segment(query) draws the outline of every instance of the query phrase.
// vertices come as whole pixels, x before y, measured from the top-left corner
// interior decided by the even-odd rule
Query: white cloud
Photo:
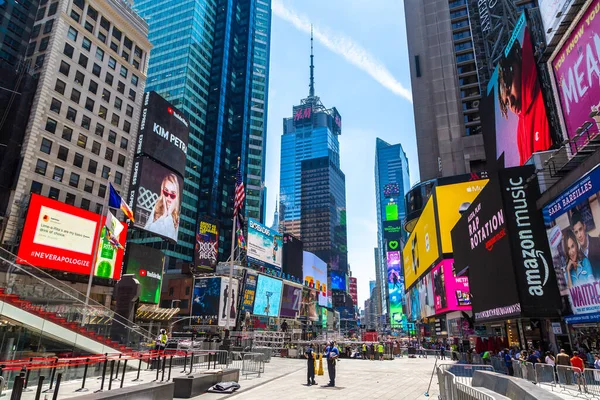
[[[349,62],[368,74],[383,86],[395,94],[402,97],[412,103],[412,94],[410,90],[402,85],[383,64],[359,44],[343,34],[333,32],[326,28],[314,26],[314,36],[316,40],[333,52],[341,56]],[[273,0],[272,5],[273,14],[291,23],[298,29],[307,33],[311,32],[311,24],[307,18],[297,13],[292,9],[285,6],[281,0]]]

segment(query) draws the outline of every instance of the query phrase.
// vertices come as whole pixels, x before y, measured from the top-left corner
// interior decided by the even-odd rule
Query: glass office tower
[[[178,243],[174,245],[138,232],[135,237],[162,249],[169,257],[168,268],[176,268],[177,260],[191,262],[198,218],[206,214],[221,222],[219,245],[220,258],[226,259],[229,253],[232,221],[233,197],[238,157],[247,194],[245,208],[246,215],[264,222],[264,183],[269,54],[270,48],[271,0],[184,0],[173,2],[162,0],[140,0],[135,2],[135,9],[148,21],[150,29],[149,37],[154,46],[150,59],[147,89],[156,91],[183,111],[190,122],[190,128],[182,210]]]

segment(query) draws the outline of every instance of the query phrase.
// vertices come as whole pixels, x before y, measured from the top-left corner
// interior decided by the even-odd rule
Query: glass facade
[[[263,202],[268,82],[268,63],[270,51],[270,31],[271,11],[270,0],[183,0],[176,2],[149,0],[135,1],[135,9],[148,21],[150,30],[149,38],[154,46],[151,53],[147,84],[147,91],[154,90],[180,109],[190,121],[190,133],[185,174],[184,192],[178,244],[173,245],[137,232],[136,237],[161,249],[169,256],[168,268],[174,268],[177,260],[192,261],[196,227],[199,216],[208,215],[222,222],[219,243],[220,258],[226,258],[230,244],[235,176],[239,157],[247,192],[245,212],[248,216],[264,222]]]
[[[387,245],[384,235],[384,226],[396,225],[401,226],[406,216],[404,197],[410,188],[410,176],[407,157],[401,144],[392,145],[379,138],[376,138],[375,173],[378,238],[378,251],[376,255],[380,258],[376,266],[380,269],[376,275],[378,280],[377,285],[380,289],[382,312],[387,314],[389,308],[388,299],[387,270]],[[400,231],[405,235],[404,229]]]

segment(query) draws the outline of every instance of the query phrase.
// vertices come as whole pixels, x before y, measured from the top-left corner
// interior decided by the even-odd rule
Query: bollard
[[[62,377],[62,373],[59,373],[57,377],[56,384],[52,400],[57,400],[58,398],[59,390]]]
[[[88,370],[88,364],[90,360],[87,358],[85,362],[86,362],[85,366],[84,367],[84,372],[82,380],[82,384],[81,388],[77,389],[76,392],[85,392],[89,390],[85,387],[85,386]]]
[[[166,356],[163,356],[162,372],[161,381],[162,382],[164,381],[166,365]]]
[[[186,373],[187,365],[188,352],[186,351],[185,350],[184,363],[184,370],[179,373]]]
[[[15,378],[13,386],[12,393],[10,400],[20,400],[22,395],[23,388],[24,382],[24,378],[21,374]]]
[[[48,389],[42,392],[44,393],[48,393],[53,391],[54,379],[56,371],[56,365],[58,362],[58,358],[56,358],[54,366],[52,369],[51,375],[50,378],[50,385]]]
[[[110,374],[111,379],[109,379],[108,387],[108,391],[110,391],[112,386],[112,383],[113,379],[112,379],[115,362],[114,358],[112,361],[111,359]]]
[[[154,381],[157,382],[159,378],[160,368],[160,357],[158,354],[156,364],[156,377]]]
[[[129,360],[125,359],[124,361],[122,375],[121,379],[120,388],[123,388],[123,385],[126,371],[127,361]]]
[[[214,353],[213,358],[214,362],[213,360],[214,365],[213,363],[213,369],[216,369],[217,365],[218,353]]]
[[[27,391],[32,391],[32,389],[28,389],[28,385],[30,377],[31,369],[26,369],[28,368],[24,367],[26,371],[26,372],[23,391],[29,392]],[[33,359],[34,358],[30,358],[29,361],[30,365],[32,363]]]
[[[120,365],[122,354],[119,354],[119,358],[117,362],[117,366],[114,378],[112,379],[114,380],[118,380],[119,371],[120,369]]]
[[[173,360],[173,356],[171,355],[170,357],[169,370],[167,382],[169,382],[171,378],[172,364]]]
[[[105,357],[102,375],[101,380],[101,388],[93,393],[98,393],[103,391],[104,387],[105,377],[107,368],[107,364],[108,360],[106,356]]]
[[[138,368],[137,375],[136,379],[135,379],[131,381],[136,382],[141,381],[140,376],[142,361],[142,357],[140,354],[140,358]]]
[[[42,391],[43,382],[45,379],[45,377],[40,375],[38,381],[37,389],[36,393],[35,398],[34,400],[40,400],[41,395]]]

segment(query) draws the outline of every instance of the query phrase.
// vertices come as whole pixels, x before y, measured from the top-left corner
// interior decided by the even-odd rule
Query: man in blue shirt
[[[308,347],[305,351],[305,357],[308,361],[307,382],[307,386],[316,385],[317,385],[317,382],[315,382],[315,363],[316,355],[313,348],[312,344],[308,346]]]
[[[505,349],[504,352],[504,357],[505,365],[510,376],[514,376],[514,370],[512,364],[512,357],[511,357],[509,352],[508,349]]]
[[[339,351],[335,345],[335,341],[330,341],[328,345],[325,350],[325,354],[327,361],[328,372],[330,381],[327,387],[335,387],[336,366],[336,362],[339,355]]]

